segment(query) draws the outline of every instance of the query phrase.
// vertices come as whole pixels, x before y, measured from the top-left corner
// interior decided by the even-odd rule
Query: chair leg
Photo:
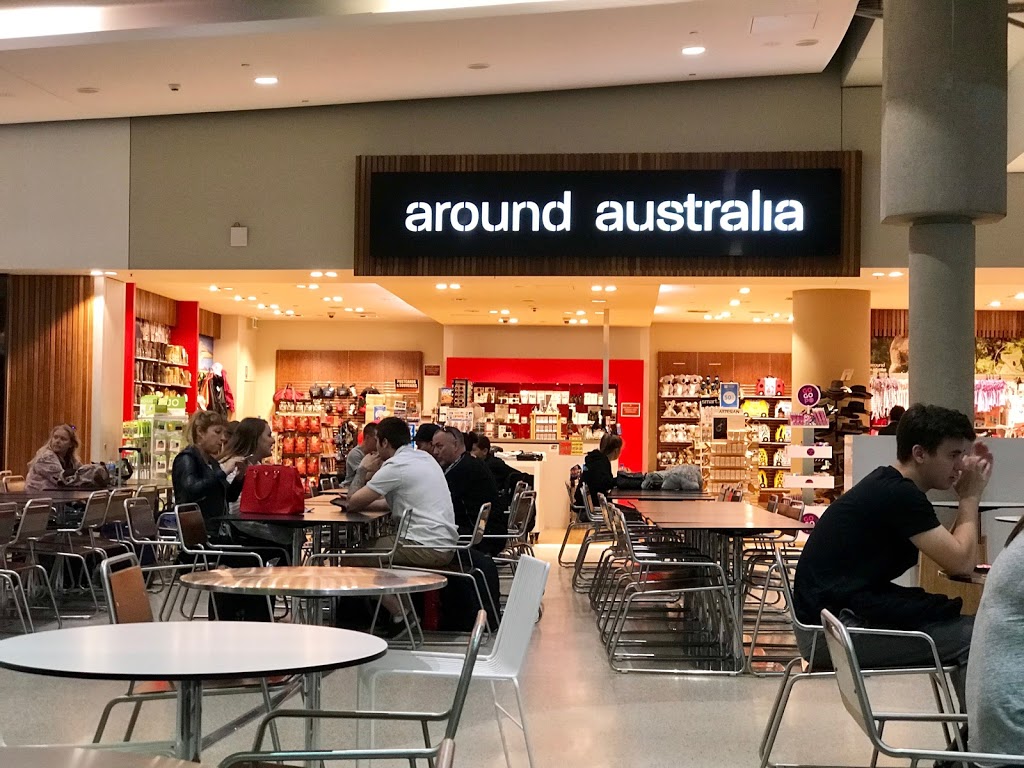
[[[272,713],[273,709],[273,705],[268,684],[266,678],[261,678],[261,689],[266,710],[268,715]],[[275,751],[281,751],[279,734],[276,721],[272,719],[270,726],[272,743]]]
[[[495,715],[507,768],[512,768],[512,765],[505,733],[502,720],[502,715],[504,711],[498,702],[498,697],[496,683],[492,679],[491,684]]]
[[[523,703],[521,691],[518,679],[513,677],[512,682],[514,687],[519,714],[519,724],[522,730],[530,768],[534,768],[533,752],[527,726],[525,708]]]
[[[766,768],[771,765],[770,760],[771,754],[792,689],[796,682],[804,677],[802,671],[794,672],[795,667],[801,663],[801,658],[796,658],[786,666],[760,746],[759,755],[761,759],[760,768]]]

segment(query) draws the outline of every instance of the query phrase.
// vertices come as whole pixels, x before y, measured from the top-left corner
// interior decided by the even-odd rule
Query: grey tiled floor
[[[757,745],[777,688],[777,678],[689,678],[617,674],[608,668],[585,597],[571,592],[568,570],[552,567],[543,619],[537,626],[523,684],[538,768],[589,768],[593,766],[705,766],[719,768],[757,766]],[[90,740],[102,704],[124,691],[124,684],[44,678],[0,670],[0,733],[9,744],[64,743]],[[867,765],[870,757],[866,740],[843,709],[832,680],[807,682],[794,696],[777,747],[777,758],[790,762]],[[504,764],[488,685],[473,689],[459,733],[456,765],[467,768],[496,768]],[[444,709],[450,701],[451,685],[407,679],[380,692],[378,705],[384,707]],[[931,697],[923,680],[880,680],[876,689],[880,709],[926,708]],[[166,739],[174,723],[171,704],[156,703],[145,706],[137,739]],[[354,705],[354,671],[340,671],[325,680],[323,707],[340,708]],[[208,699],[204,706],[204,724],[210,729],[257,703],[257,698]],[[203,765],[214,765],[229,752],[250,748],[255,728],[251,725],[207,750]],[[893,740],[938,745],[937,731],[895,731]],[[352,730],[331,727],[325,731],[325,742],[335,747],[355,744]],[[383,742],[416,744],[417,731],[384,733]],[[509,732],[516,767],[527,765],[518,732]],[[298,746],[297,732],[283,731],[285,742]],[[538,555],[553,559],[554,548],[541,546]]]

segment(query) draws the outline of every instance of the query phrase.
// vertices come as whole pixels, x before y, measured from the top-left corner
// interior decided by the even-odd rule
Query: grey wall
[[[131,258],[132,268],[261,268],[352,267],[355,157],[361,154],[395,154],[668,151],[819,150],[840,148],[840,90],[836,74],[698,83],[460,99],[132,119]],[[235,220],[249,227],[249,247],[230,248],[227,231]]]

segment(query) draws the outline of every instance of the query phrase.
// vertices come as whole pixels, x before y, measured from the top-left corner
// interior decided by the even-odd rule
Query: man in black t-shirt
[[[507,535],[507,516],[500,504],[497,486],[493,476],[480,460],[466,452],[464,439],[460,431],[449,426],[433,434],[432,445],[434,456],[444,470],[455,512],[455,520],[461,534],[471,534],[476,523],[481,506],[486,503],[492,504],[485,531],[488,535]],[[502,550],[505,542],[498,539],[486,539],[475,548],[493,556]]]
[[[962,706],[964,678],[974,617],[960,616],[961,600],[896,585],[892,581],[918,562],[918,552],[924,553],[951,575],[970,575],[978,563],[979,501],[992,472],[992,453],[982,444],[972,445],[975,435],[970,418],[954,410],[917,404],[901,417],[897,433],[897,462],[876,469],[828,507],[809,536],[797,567],[794,589],[794,608],[801,623],[820,625],[820,611],[826,608],[850,626],[923,631],[934,639],[942,661],[959,667],[952,679]],[[854,635],[860,663],[865,668],[933,663],[929,649],[919,641]],[[952,532],[941,525],[925,493],[930,490],[952,489],[959,495],[959,509]],[[819,633],[812,658],[811,647],[816,633],[796,631],[802,656],[820,668],[830,664],[824,640]]]

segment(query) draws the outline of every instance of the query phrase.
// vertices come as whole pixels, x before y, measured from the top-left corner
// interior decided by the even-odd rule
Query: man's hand
[[[963,466],[960,476],[955,485],[956,492],[961,499],[968,498],[980,499],[991,477],[994,460],[990,449],[982,443],[976,443],[970,456],[964,459]]]
[[[359,465],[357,471],[361,472],[365,480],[369,480],[380,468],[383,462],[382,458],[376,453],[372,453],[364,456]]]

